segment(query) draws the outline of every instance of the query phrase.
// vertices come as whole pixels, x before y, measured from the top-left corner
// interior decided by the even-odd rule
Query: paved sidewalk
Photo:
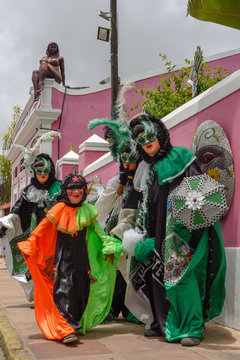
[[[64,345],[60,342],[47,340],[40,331],[35,320],[34,311],[26,300],[22,288],[15,280],[11,278],[1,257],[0,259],[0,341],[1,347],[4,351],[7,359],[16,360],[28,360],[33,359],[42,360],[46,359],[63,360],[73,359],[86,360],[154,360],[162,359],[173,360],[183,359],[186,360],[225,360],[240,359],[240,332],[229,328],[223,327],[213,323],[208,323],[204,334],[205,338],[198,347],[184,348],[178,343],[166,343],[163,338],[147,338],[143,336],[144,326],[132,324],[121,318],[116,324],[108,325],[101,325],[89,331],[86,336],[81,337],[80,342],[75,345]]]

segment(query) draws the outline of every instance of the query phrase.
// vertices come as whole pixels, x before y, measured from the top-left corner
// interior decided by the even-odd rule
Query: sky
[[[96,87],[100,81],[110,76],[110,43],[97,40],[97,26],[110,27],[110,23],[98,16],[97,10],[110,11],[110,0],[0,0],[1,9],[0,16],[0,82],[1,86],[0,95],[0,150],[2,135],[6,132],[12,118],[14,105],[19,105],[23,110],[30,96],[29,92],[32,82],[32,71],[39,68],[39,61],[45,54],[47,46],[51,41],[57,42],[65,63],[66,85],[74,87],[87,86]],[[223,52],[240,48],[240,31],[235,29],[212,23],[200,21],[190,16],[186,16],[187,8],[187,0],[117,0],[118,14],[119,68],[119,77],[124,81],[136,75],[140,75],[164,67],[158,53],[166,54],[168,59],[174,64],[183,64],[185,58],[192,60],[197,46],[201,46],[205,57]]]

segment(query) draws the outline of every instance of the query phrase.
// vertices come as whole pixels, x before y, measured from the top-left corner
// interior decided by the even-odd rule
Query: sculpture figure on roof
[[[64,59],[59,53],[59,48],[56,42],[51,42],[48,46],[46,51],[46,55],[40,61],[40,65],[39,70],[34,70],[32,74],[32,79],[34,90],[34,101],[37,101],[43,88],[45,78],[49,78],[54,79],[58,84],[62,83],[64,87],[65,85]]]

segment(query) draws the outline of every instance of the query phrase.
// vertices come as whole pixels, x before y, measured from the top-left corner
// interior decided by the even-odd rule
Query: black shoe
[[[64,344],[73,343],[71,342],[76,342],[78,339],[75,333],[71,333],[73,334],[70,334],[64,337],[62,341]]]
[[[111,310],[103,321],[102,324],[111,324],[116,323],[116,320],[114,315]]]
[[[146,327],[144,331],[144,336],[149,337],[155,337],[160,336],[159,332],[155,330],[150,329],[146,329]]]
[[[81,332],[80,331],[76,331],[75,333],[75,337],[76,335],[78,339],[80,337],[84,334],[79,333]]]
[[[187,338],[182,338],[181,341],[181,345],[184,346],[196,346],[200,344],[200,339],[195,337],[185,337]]]

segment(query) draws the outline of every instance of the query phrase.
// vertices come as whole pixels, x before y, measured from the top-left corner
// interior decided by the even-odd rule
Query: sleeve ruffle
[[[103,245],[102,252],[104,255],[113,254],[119,254],[123,251],[123,247],[121,242],[119,239],[111,237],[112,236],[105,236],[101,239],[103,240]]]
[[[123,250],[122,242],[119,239],[106,235],[100,224],[99,224],[97,220],[94,220],[93,223],[94,230],[100,239],[103,245],[101,251],[104,255],[113,254],[120,254]]]

